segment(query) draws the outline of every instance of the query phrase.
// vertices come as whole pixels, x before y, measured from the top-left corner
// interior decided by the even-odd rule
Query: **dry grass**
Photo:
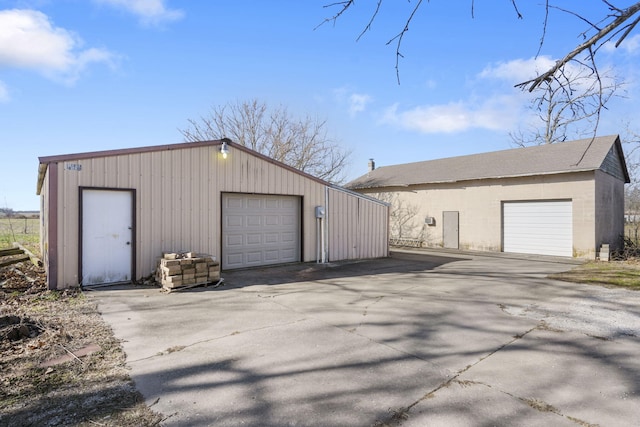
[[[160,424],[160,416],[148,408],[129,377],[125,364],[125,357],[119,342],[99,315],[94,304],[88,302],[80,290],[52,291],[46,290],[42,271],[27,262],[0,269],[0,373],[0,425],[79,426],[151,426]],[[97,346],[97,351],[83,357],[70,357],[68,361],[48,367],[42,366],[43,362],[71,355],[89,345]],[[28,335],[16,340],[8,338],[10,329],[21,326]],[[8,325],[6,320],[9,316],[20,321],[19,325]]]
[[[596,261],[585,263],[567,272],[550,275],[549,278],[557,280],[600,285],[610,287],[622,287],[635,290],[640,290],[640,260],[629,260],[623,261],[600,262]]]
[[[12,218],[2,217],[0,220],[0,248],[11,248],[14,241],[22,244],[35,254],[40,254],[40,220],[37,218]]]

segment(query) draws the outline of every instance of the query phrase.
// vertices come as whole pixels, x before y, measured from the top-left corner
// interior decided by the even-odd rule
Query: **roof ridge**
[[[620,139],[618,135],[606,135],[559,143],[515,148],[399,164],[382,166],[359,177],[346,184],[346,188],[373,188],[385,186],[402,186],[429,183],[463,181],[477,179],[499,178],[585,171],[598,169],[601,165],[613,144]]]

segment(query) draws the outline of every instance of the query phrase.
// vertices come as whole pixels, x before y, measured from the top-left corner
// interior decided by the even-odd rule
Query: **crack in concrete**
[[[127,363],[134,363],[151,359],[167,355],[175,352],[182,351],[187,348],[193,347],[200,344],[211,342],[240,334],[268,329],[278,327],[291,325],[308,320],[308,317],[289,322],[270,325],[238,331],[238,330],[219,336],[208,339],[198,341],[185,345],[177,345],[149,356],[133,360],[127,360]]]
[[[437,392],[445,388],[448,388],[453,382],[458,381],[458,377],[470,369],[518,340],[523,338],[528,334],[537,329],[541,325],[537,325],[524,332],[523,334],[517,335],[512,339],[473,363],[456,372],[453,376],[433,389],[417,400],[406,407],[401,408],[392,411],[392,416],[386,420],[380,420],[375,423],[374,427],[400,426],[403,420],[408,419],[410,410],[421,402],[434,397]],[[398,414],[403,414],[399,418]]]
[[[362,317],[366,317],[368,313],[368,310],[374,305],[381,301],[384,297],[385,296],[379,296],[374,298],[374,301],[364,307],[364,309],[362,313]],[[346,330],[352,333],[354,333],[364,324],[364,320],[363,318],[358,325],[352,328]]]
[[[468,371],[473,367],[536,330],[548,330],[548,325],[542,320],[534,327],[529,329],[521,334],[515,335],[512,339],[475,362],[458,371],[450,378],[427,393],[421,398],[407,406],[390,411],[392,415],[388,419],[377,421],[373,427],[385,427],[400,426],[404,421],[408,419],[410,410],[421,402],[435,397],[436,393],[441,390],[449,387],[454,383],[464,387],[479,385],[496,390],[514,399],[516,399],[541,412],[550,412],[563,417],[583,427],[598,427],[598,424],[593,424],[575,417],[563,414],[559,409],[548,403],[536,398],[525,398],[503,390],[494,387],[489,384],[482,382],[470,380],[463,380],[457,379],[463,374]]]

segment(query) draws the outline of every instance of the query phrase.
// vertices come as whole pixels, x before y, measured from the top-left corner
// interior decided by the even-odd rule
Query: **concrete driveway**
[[[225,273],[226,286],[165,294],[157,288],[104,288],[88,293],[123,343],[133,380],[153,409],[164,414],[166,426],[363,426],[386,425],[419,426],[640,426],[640,293],[547,280],[545,275],[575,267],[570,261],[436,253],[395,253],[388,259],[329,265],[306,264]]]

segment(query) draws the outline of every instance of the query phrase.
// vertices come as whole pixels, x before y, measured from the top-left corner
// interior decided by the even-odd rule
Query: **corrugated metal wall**
[[[138,279],[152,274],[158,257],[164,252],[188,250],[220,256],[221,210],[221,192],[251,193],[302,196],[303,262],[316,260],[315,206],[325,206],[325,191],[327,187],[320,182],[241,150],[232,148],[228,159],[221,158],[218,146],[204,145],[196,147],[97,157],[60,163],[58,170],[58,288],[76,286],[78,282],[79,200],[80,187],[136,189],[136,274]],[[350,194],[331,189],[330,213],[331,241],[331,260],[386,256],[388,247],[386,242],[387,206]]]
[[[41,191],[40,208],[40,248],[42,256],[42,260],[45,267],[49,266],[49,251],[48,253],[49,245],[49,217],[50,213],[49,208],[49,178],[50,171],[46,169]],[[47,281],[50,282],[49,275],[50,269],[46,268],[47,277]]]
[[[328,192],[328,204],[327,209],[329,260],[361,259],[383,257],[388,256],[388,228],[389,208],[386,204],[372,200],[342,189],[330,188]]]

